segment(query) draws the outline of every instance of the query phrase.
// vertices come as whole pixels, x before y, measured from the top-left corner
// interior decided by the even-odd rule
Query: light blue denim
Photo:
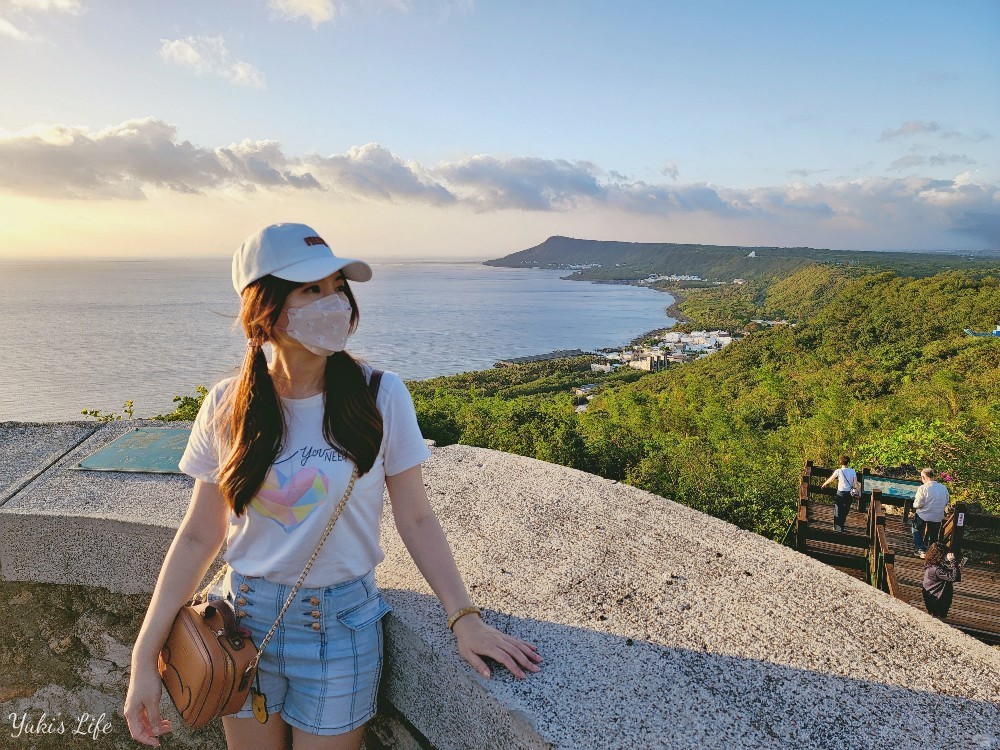
[[[383,638],[381,618],[391,610],[375,586],[374,570],[360,578],[325,588],[300,588],[260,660],[258,672],[269,715],[280,713],[286,723],[313,734],[332,735],[348,732],[364,724],[375,714],[377,692],[383,664]],[[270,582],[260,577],[247,577],[229,568],[223,582],[223,594],[233,605],[240,623],[251,630],[254,644],[259,646],[287,599],[292,586]],[[235,716],[241,718],[253,716],[249,700]]]

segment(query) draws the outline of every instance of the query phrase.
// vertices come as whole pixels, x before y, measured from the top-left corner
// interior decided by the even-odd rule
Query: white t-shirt
[[[319,394],[305,399],[280,399],[286,423],[282,450],[271,467],[262,486],[241,517],[230,513],[225,560],[237,571],[248,576],[262,576],[273,582],[295,584],[350,481],[353,464],[325,441],[323,434],[324,396]],[[421,463],[431,456],[418,427],[412,400],[402,380],[395,373],[384,372],[376,402],[383,419],[383,441],[372,470],[357,479],[353,492],[303,584],[310,587],[323,587],[362,577],[385,557],[378,541],[385,479]],[[220,467],[229,451],[215,425],[227,388],[236,381],[232,377],[218,384],[206,395],[179,466],[183,472],[202,481],[217,483]],[[363,365],[367,377],[372,369]]]
[[[856,471],[849,467],[841,467],[834,471],[833,475],[837,476],[837,492],[850,492],[853,487],[857,477]]]
[[[945,486],[935,481],[930,481],[920,486],[916,491],[912,507],[924,521],[935,522],[941,522],[944,518],[944,512],[950,501],[950,494]]]

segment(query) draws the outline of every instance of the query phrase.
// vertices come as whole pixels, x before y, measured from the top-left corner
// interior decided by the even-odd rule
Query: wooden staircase
[[[890,479],[862,471],[863,494],[848,514],[844,532],[835,531],[833,524],[835,489],[821,487],[820,483],[830,477],[833,471],[807,462],[801,480],[797,515],[786,536],[786,543],[802,552],[917,608],[925,609],[921,593],[924,561],[914,555],[909,522],[911,498],[889,496],[869,487]],[[987,643],[1000,645],[1000,518],[971,513],[959,502],[943,523],[941,537],[959,558],[968,552],[974,559],[962,569],[962,581],[956,584],[954,600],[945,622]]]

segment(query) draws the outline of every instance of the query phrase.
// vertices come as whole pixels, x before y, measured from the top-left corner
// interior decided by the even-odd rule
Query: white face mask
[[[320,356],[327,356],[345,349],[348,337],[352,310],[349,300],[341,292],[320,299],[303,307],[295,308],[287,307],[288,324],[285,330],[286,335],[302,344],[306,349]]]

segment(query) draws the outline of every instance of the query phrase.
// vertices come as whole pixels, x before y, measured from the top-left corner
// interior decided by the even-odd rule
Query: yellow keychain
[[[268,713],[266,705],[266,696],[260,691],[259,678],[259,672],[255,676],[255,683],[251,690],[251,700],[252,710],[255,717],[260,724],[266,723],[268,719]]]

